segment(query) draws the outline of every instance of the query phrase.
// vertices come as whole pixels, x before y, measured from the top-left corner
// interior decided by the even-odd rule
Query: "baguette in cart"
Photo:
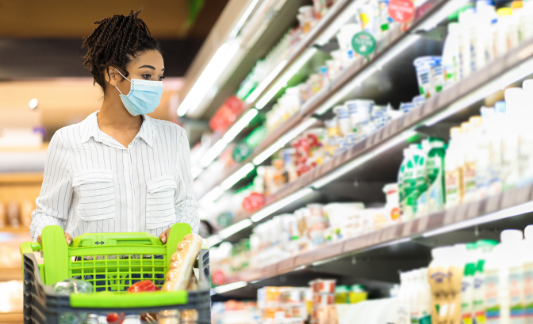
[[[124,323],[160,323],[164,324],[201,323],[210,323],[209,258],[208,247],[198,235],[192,234],[189,224],[174,224],[171,229],[167,242],[163,244],[157,237],[146,233],[108,233],[86,234],[76,237],[70,245],[66,243],[62,228],[58,226],[47,226],[42,231],[42,246],[35,242],[28,242],[21,245],[24,281],[24,323],[52,324],[116,323],[120,323],[125,318]],[[39,265],[33,252],[42,252],[44,263]],[[93,292],[86,292],[78,287],[88,287]],[[67,288],[73,290],[69,293],[64,293]]]

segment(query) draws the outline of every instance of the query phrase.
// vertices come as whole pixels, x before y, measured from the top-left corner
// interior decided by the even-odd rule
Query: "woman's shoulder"
[[[159,135],[164,135],[169,131],[170,131],[178,136],[182,136],[185,134],[185,130],[179,125],[173,122],[165,120],[163,120],[152,118],[148,116],[144,116],[147,122],[148,121],[158,134]]]

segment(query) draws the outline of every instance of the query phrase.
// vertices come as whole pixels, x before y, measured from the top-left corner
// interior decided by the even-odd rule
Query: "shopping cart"
[[[210,323],[209,260],[209,249],[204,246],[200,252],[197,265],[201,290],[193,291],[126,293],[127,288],[137,281],[150,280],[160,288],[163,283],[172,255],[176,250],[176,246],[192,230],[188,224],[174,224],[171,229],[166,246],[158,238],[146,233],[109,233],[85,234],[75,238],[70,246],[67,246],[62,228],[58,226],[48,226],[43,229],[42,235],[43,247],[34,241],[21,244],[24,282],[24,323],[52,324],[63,323],[85,323],[86,318],[113,313],[137,314],[158,312],[164,310],[196,310],[198,315],[197,323]],[[81,279],[92,282],[94,289],[102,291],[88,294],[57,295],[51,286],[67,278]],[[33,252],[42,251],[45,264],[38,264]]]

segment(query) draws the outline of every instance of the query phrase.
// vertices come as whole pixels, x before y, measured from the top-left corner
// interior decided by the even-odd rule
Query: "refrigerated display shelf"
[[[268,134],[266,138],[255,148],[253,154],[238,166],[242,166],[253,161],[253,159],[262,153],[277,141],[291,129],[300,124],[307,118],[313,115],[320,106],[351,80],[363,73],[376,62],[375,61],[385,54],[396,49],[398,43],[406,38],[427,19],[431,18],[434,13],[447,2],[444,0],[430,0],[422,7],[417,9],[416,18],[411,24],[407,30],[403,31],[400,26],[387,33],[385,38],[379,41],[376,48],[376,51],[367,58],[361,57],[354,61],[352,65],[345,70],[334,80],[326,87],[320,91],[304,104],[301,110]],[[310,47],[327,27],[351,1],[339,1],[335,6],[328,14],[313,30],[294,53],[290,56],[289,63],[285,67],[287,68],[299,58],[306,48]],[[240,168],[236,166],[227,171],[222,179],[197,196],[200,199],[217,186],[228,176]],[[261,95],[263,95],[282,76],[286,69],[282,69]]]
[[[404,144],[409,134],[413,134],[418,128],[434,124],[466,108],[470,105],[483,99],[488,95],[509,85],[533,73],[533,38],[493,62],[488,66],[474,73],[441,92],[436,96],[427,100],[424,104],[399,118],[394,120],[389,124],[340,155],[313,169],[296,180],[287,184],[274,194],[265,198],[265,208],[302,188],[308,187],[318,180],[329,174],[348,162],[362,157],[367,153],[377,150],[385,144],[396,140]]]
[[[345,256],[391,244],[399,244],[421,236],[428,237],[497,220],[533,212],[533,185],[519,187],[484,199],[461,204],[455,207],[401,223],[396,224],[356,237],[325,245],[321,247],[275,263],[261,268],[244,271],[237,276],[229,279],[227,283],[242,281],[250,282],[280,275],[308,266]]]

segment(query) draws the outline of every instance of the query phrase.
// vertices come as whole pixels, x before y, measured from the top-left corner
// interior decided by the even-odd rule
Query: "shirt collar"
[[[102,133],[98,126],[97,115],[99,111],[96,111],[87,117],[82,123],[81,143],[87,143],[92,136],[96,142],[101,142]],[[142,138],[151,148],[153,144],[153,134],[155,130],[155,125],[152,118],[145,115],[141,115],[143,119],[143,123],[139,132],[136,136]]]

